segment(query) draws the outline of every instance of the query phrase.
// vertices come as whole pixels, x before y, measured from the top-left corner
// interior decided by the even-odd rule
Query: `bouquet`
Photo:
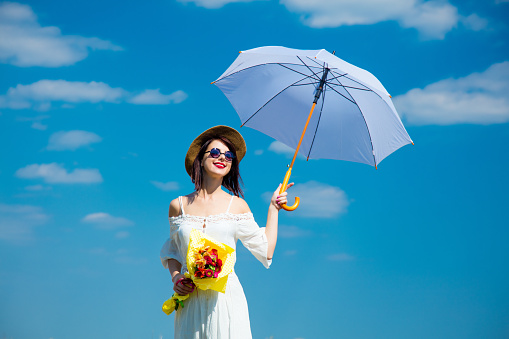
[[[210,289],[219,292],[224,293],[226,289],[226,285],[229,273],[233,270],[235,261],[232,248],[211,238],[195,229],[191,229],[190,237],[186,259],[186,263],[189,271],[184,274],[186,278],[191,280],[197,288],[204,290]],[[162,309],[168,315],[175,311],[180,307],[184,307],[184,302],[189,296],[189,294],[184,296],[174,293],[173,296],[164,303]]]

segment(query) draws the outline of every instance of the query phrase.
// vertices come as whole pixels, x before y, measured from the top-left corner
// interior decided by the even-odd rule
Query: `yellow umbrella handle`
[[[291,173],[292,168],[290,167],[287,171],[282,185],[279,194],[280,194],[286,191],[286,190]],[[295,197],[295,201],[294,205],[290,206],[289,206],[286,204],[281,205],[282,208],[287,211],[294,211],[298,207],[300,202],[300,198],[299,197]]]

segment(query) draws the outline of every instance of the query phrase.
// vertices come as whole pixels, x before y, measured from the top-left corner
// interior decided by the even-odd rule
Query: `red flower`
[[[208,277],[212,277],[213,275],[213,271],[211,270],[205,270],[205,276]]]

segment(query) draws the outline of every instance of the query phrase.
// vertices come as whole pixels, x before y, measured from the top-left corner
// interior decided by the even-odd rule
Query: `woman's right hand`
[[[185,275],[179,273],[174,276],[172,280],[174,284],[173,290],[180,295],[185,295],[189,294],[193,292],[196,286],[195,285],[192,281],[191,279],[185,277]]]

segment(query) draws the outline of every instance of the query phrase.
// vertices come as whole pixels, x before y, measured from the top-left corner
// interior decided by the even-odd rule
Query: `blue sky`
[[[327,49],[343,59],[373,73],[389,91],[415,146],[406,146],[387,157],[376,170],[368,165],[328,160],[296,161],[292,177],[303,204],[295,213],[280,213],[280,236],[272,267],[267,271],[239,245],[236,269],[248,299],[254,338],[509,338],[509,232],[507,218],[509,115],[509,1],[331,0],[230,1],[226,0],[170,0],[149,2],[73,1],[0,2],[0,337],[9,339],[172,338],[174,319],[161,312],[161,304],[171,293],[171,279],[158,260],[160,247],[168,236],[167,209],[171,199],[190,192],[193,187],[184,169],[184,156],[193,137],[210,126],[221,124],[239,127],[240,120],[224,95],[211,83],[232,63],[240,50],[272,45],[303,49]],[[247,201],[259,224],[265,224],[268,194],[282,180],[290,158],[284,146],[257,131],[242,128],[249,149],[241,167]]]

